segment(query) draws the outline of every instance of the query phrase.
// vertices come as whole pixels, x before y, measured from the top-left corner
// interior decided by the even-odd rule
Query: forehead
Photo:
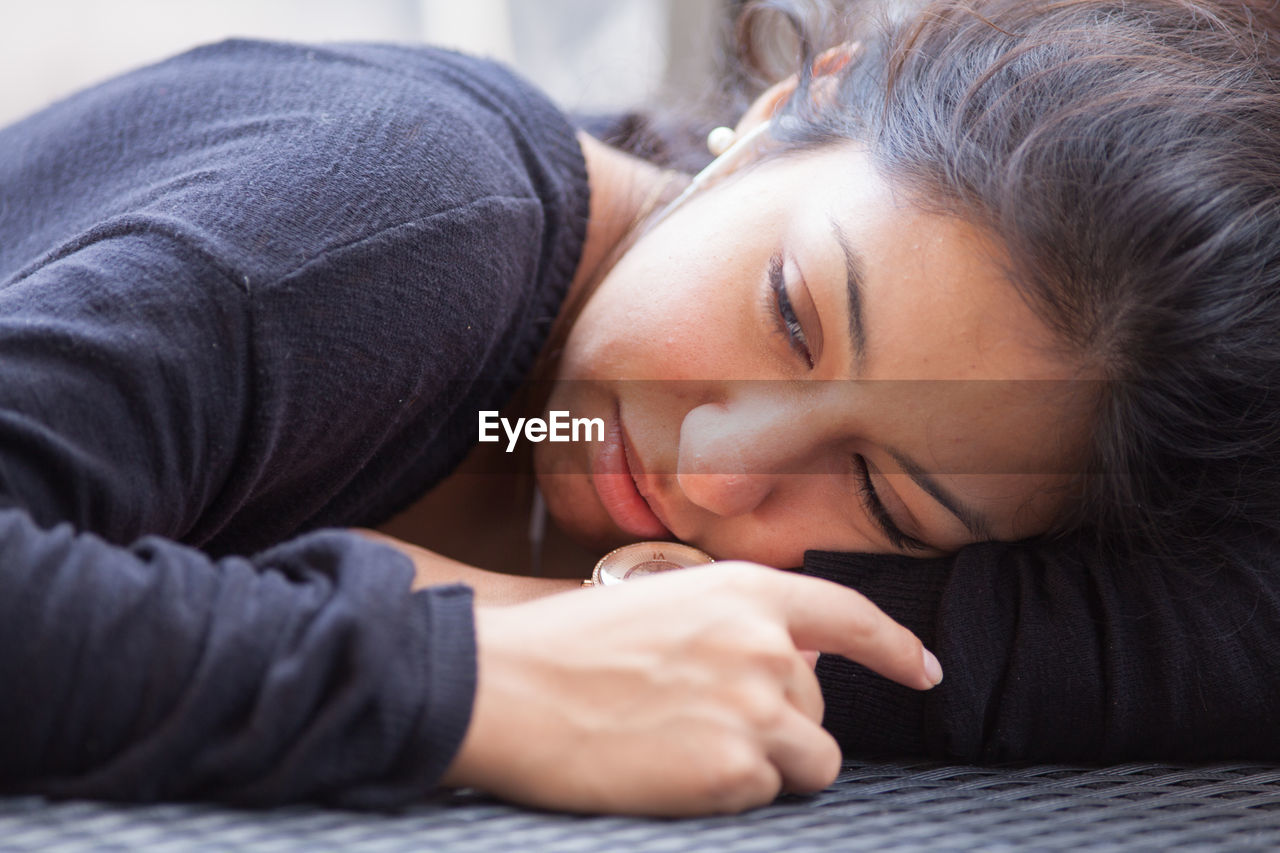
[[[845,290],[849,254],[856,263],[863,318],[869,341],[867,358],[856,366],[864,377],[922,379],[1054,379],[1077,375],[1079,366],[1066,356],[1058,340],[1024,299],[1010,275],[1011,266],[999,238],[959,216],[931,212],[883,179],[861,149],[842,147],[797,158],[772,179],[786,192],[783,238],[797,248],[820,280],[839,291]]]

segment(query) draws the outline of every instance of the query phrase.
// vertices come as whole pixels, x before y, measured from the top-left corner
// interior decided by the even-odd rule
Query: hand
[[[476,610],[479,683],[469,731],[443,783],[472,787],[521,803],[562,810],[671,816],[733,812],[770,802],[783,789],[799,792],[817,791],[834,781],[842,758],[836,742],[821,726],[823,701],[807,649],[841,654],[912,688],[932,687],[921,642],[856,591],[825,581],[740,562],[725,562],[610,587],[581,590],[506,608]]]

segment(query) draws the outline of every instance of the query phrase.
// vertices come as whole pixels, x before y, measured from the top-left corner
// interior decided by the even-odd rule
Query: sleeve
[[[1109,762],[1148,759],[1180,760],[1269,759],[1280,757],[1280,731],[1268,723],[1280,714],[1280,689],[1271,673],[1280,642],[1274,628],[1280,621],[1280,547],[1248,532],[1224,536],[1216,558],[1186,567],[1144,555],[1120,562],[1091,556],[1088,549],[1070,542],[1038,547],[997,544],[974,546],[949,559],[931,560],[810,552],[804,571],[855,587],[920,636],[941,660],[946,680],[931,692],[918,693],[891,683],[841,658],[825,655],[817,668],[827,702],[826,724],[848,754],[922,755],[962,761]]]
[[[0,790],[56,796],[135,800],[210,798],[257,806],[308,798],[353,807],[384,807],[408,802],[428,792],[454,755],[468,723],[474,686],[475,657],[470,591],[464,587],[433,588],[409,595],[412,566],[396,551],[342,532],[318,532],[253,557],[211,561],[201,552],[152,536],[123,549],[63,525],[41,530],[24,512],[0,513]]]
[[[375,46],[310,46],[234,40],[192,51],[82,93],[0,133],[0,147],[15,153],[0,163],[0,195],[31,202],[0,206],[0,493],[15,496],[41,525],[67,521],[122,545],[144,532],[166,535],[218,554],[251,553],[308,528],[377,524],[409,504],[458,463],[475,439],[475,410],[502,408],[531,368],[577,269],[590,206],[585,164],[572,125],[545,97],[498,65],[437,50]]]
[[[585,226],[587,180],[571,127],[543,101],[524,105],[524,85],[475,61],[423,53],[420,85],[408,87],[403,74],[337,52],[231,42],[146,70],[44,113],[5,136],[22,155],[0,167],[0,187],[26,192],[40,204],[0,206],[0,538],[0,789],[131,800],[211,798],[256,805],[310,799],[357,807],[397,806],[425,795],[452,759],[469,721],[476,674],[471,595],[461,587],[410,594],[410,561],[347,531],[301,532],[362,523],[425,490],[449,461],[439,438],[442,421],[465,409],[460,386],[492,374],[509,384],[526,370],[571,277]]]

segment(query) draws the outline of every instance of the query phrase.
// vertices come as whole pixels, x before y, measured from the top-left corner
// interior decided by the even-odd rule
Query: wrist
[[[472,588],[477,606],[497,606],[521,603],[576,588],[581,581],[572,579],[534,578],[484,570],[444,556],[429,550],[380,533],[361,529],[356,532],[397,551],[409,558],[413,565],[414,575],[410,590],[415,591],[429,587],[451,584],[463,584]]]

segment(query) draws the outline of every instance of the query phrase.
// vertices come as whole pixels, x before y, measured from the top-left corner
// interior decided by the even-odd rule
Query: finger
[[[820,655],[819,651],[802,650],[800,653],[808,666],[812,669],[816,668],[817,663]]]
[[[710,771],[709,776],[711,780],[706,790],[683,791],[680,785],[667,784],[662,786],[661,801],[655,813],[673,816],[691,816],[704,815],[709,812],[733,814],[771,803],[783,791],[784,780],[778,768],[757,745],[735,752],[735,758]]]
[[[819,791],[830,785],[839,773],[842,757],[838,744],[829,733],[798,712],[793,711],[784,715],[778,725],[766,736],[766,753],[781,777],[783,790],[795,793],[809,793]]]
[[[785,683],[785,693],[789,703],[815,724],[821,725],[825,708],[825,704],[820,685],[813,670],[813,664],[807,659],[806,654],[812,654],[816,661],[817,653],[802,653],[795,657],[794,669]]]
[[[817,578],[780,573],[770,573],[763,576],[774,589],[771,599],[780,607],[796,647],[839,654],[908,687],[928,690],[940,680],[940,670],[933,679],[926,670],[925,651],[921,642],[912,632],[892,619],[863,595],[849,588]]]

